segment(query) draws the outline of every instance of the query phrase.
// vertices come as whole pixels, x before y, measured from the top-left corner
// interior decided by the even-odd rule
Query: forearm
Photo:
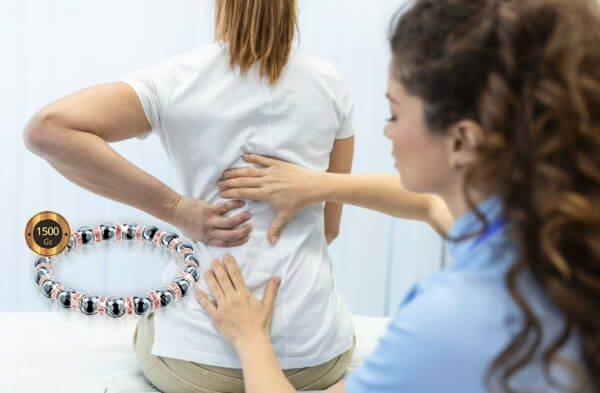
[[[48,125],[40,125],[48,128],[43,130],[48,136],[43,144],[35,152],[50,163],[53,167],[72,182],[90,191],[108,198],[134,207],[144,211],[164,221],[171,223],[171,212],[179,197],[177,193],[159,180],[132,164],[114,150],[100,137],[92,133]]]
[[[238,353],[242,362],[245,388],[246,393],[295,393],[296,391],[286,378],[275,355],[272,345],[267,336],[260,335],[242,344],[238,348]]]
[[[396,217],[423,221],[432,225],[435,230],[442,234],[446,233],[451,222],[445,218],[441,224],[434,214],[434,207],[439,207],[440,199],[428,194],[421,194],[408,191],[403,187],[397,175],[389,175],[369,174],[363,175],[351,174],[319,173],[318,187],[313,187],[313,200],[335,201],[358,206],[374,210]]]

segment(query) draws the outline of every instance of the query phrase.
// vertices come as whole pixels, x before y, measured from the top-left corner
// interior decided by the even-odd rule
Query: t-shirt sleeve
[[[354,105],[349,91],[345,83],[342,81],[340,90],[339,103],[340,123],[340,127],[336,134],[336,139],[344,139],[352,137],[355,133],[354,123],[355,125],[354,116]]]
[[[158,134],[164,132],[166,111],[169,101],[173,78],[173,59],[163,59],[149,66],[135,71],[120,78],[119,81],[126,83],[134,90],[138,97],[146,117],[151,126],[151,130],[136,137],[143,140],[153,133]]]

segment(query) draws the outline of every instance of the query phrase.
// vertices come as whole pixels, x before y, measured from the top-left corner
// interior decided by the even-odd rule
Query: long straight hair
[[[268,78],[270,85],[275,84],[280,78],[289,58],[297,28],[297,0],[216,0],[216,25],[215,38],[220,41],[226,41],[229,45],[229,55],[231,67],[239,66],[242,74],[246,73],[254,63],[260,62],[260,78]]]

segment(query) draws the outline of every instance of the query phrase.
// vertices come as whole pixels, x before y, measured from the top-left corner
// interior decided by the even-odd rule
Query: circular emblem
[[[70,228],[68,223],[63,216],[57,213],[49,211],[43,211],[30,218],[25,229],[25,239],[28,246],[35,253],[42,256],[54,256],[62,252],[67,246],[69,242],[71,234]]]

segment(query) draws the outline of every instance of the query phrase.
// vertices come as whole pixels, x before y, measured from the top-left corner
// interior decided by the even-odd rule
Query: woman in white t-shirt
[[[176,170],[185,196],[214,204],[223,203],[217,184],[226,168],[249,166],[241,157],[247,151],[279,157],[318,171],[350,172],[353,151],[352,103],[341,76],[331,64],[292,48],[296,26],[296,2],[292,0],[217,1],[217,42],[172,57],[122,78],[137,94],[152,131],[137,137],[144,138],[152,132],[158,136]],[[214,260],[229,251],[239,261],[245,279],[253,293],[261,297],[271,277],[278,275],[282,280],[272,327],[272,337],[280,364],[298,389],[324,389],[341,379],[352,355],[354,333],[350,314],[337,290],[327,246],[338,234],[342,205],[333,203],[310,205],[290,222],[276,243],[269,241],[269,227],[275,212],[264,202],[249,201],[229,214],[250,213],[251,222],[237,229],[243,231],[251,225],[253,232],[229,244],[211,241],[210,235],[194,245],[201,257],[197,287],[209,290],[201,276]],[[243,391],[241,364],[235,351],[218,332],[209,317],[196,302],[188,297],[181,308],[164,308],[138,325],[135,348],[146,375],[159,389],[178,392],[172,381],[181,380],[188,389],[230,392]],[[199,223],[197,217],[191,217],[190,222],[179,226],[188,238],[199,239],[189,228]],[[173,263],[165,270],[165,278],[176,276],[178,268]]]

